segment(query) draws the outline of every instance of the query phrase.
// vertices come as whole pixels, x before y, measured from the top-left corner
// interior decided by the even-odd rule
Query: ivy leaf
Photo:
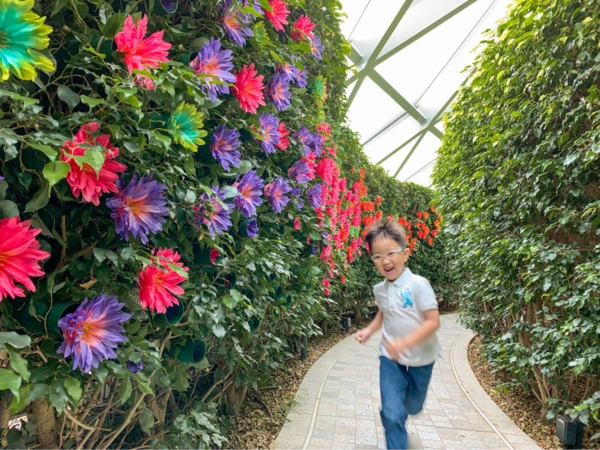
[[[71,112],[75,109],[76,106],[80,103],[80,99],[79,95],[66,86],[59,86],[57,90],[58,97],[67,104]]]
[[[44,178],[49,181],[49,188],[50,188],[60,181],[66,177],[70,170],[70,167],[68,163],[63,161],[53,161],[48,163],[44,166],[43,173]]]
[[[132,391],[132,385],[131,381],[128,377],[125,381],[120,384],[118,393],[121,404],[125,404],[126,401],[130,398]]]
[[[150,409],[146,407],[141,410],[139,420],[140,426],[146,433],[150,435],[155,422],[154,417]]]
[[[13,202],[9,200],[4,200],[0,202],[0,211],[3,213],[4,217],[10,218],[13,217],[19,216],[19,210],[16,204]]]
[[[118,13],[111,16],[106,23],[102,30],[103,36],[109,39],[113,39],[115,36],[122,28],[126,18],[126,13]]]
[[[51,160],[55,160],[57,155],[58,155],[58,152],[51,147],[52,146],[41,144],[31,143],[30,146],[31,147],[43,153]]]
[[[48,204],[49,200],[49,193],[48,188],[44,187],[37,192],[36,192],[30,201],[26,204],[24,212],[33,212],[43,208]]]
[[[91,108],[103,104],[105,104],[105,100],[103,99],[92,98],[85,95],[81,95],[80,100],[81,98],[81,102],[87,105]]]
[[[83,391],[80,384],[80,380],[70,376],[65,379],[64,385],[67,392],[72,399],[74,403],[75,408],[77,408],[80,399]]]
[[[214,333],[217,338],[221,338],[225,336],[226,332],[222,325],[213,325],[213,327],[212,328]]]
[[[10,358],[10,364],[14,371],[18,373],[25,381],[29,381],[30,377],[30,373],[27,367],[28,363],[26,359],[23,358],[18,350],[17,350],[9,344],[6,344],[5,347],[8,351]]]
[[[5,344],[9,344],[15,348],[24,348],[29,346],[31,342],[31,338],[26,335],[20,335],[13,331],[8,332],[0,332],[0,349],[5,348]]]
[[[7,369],[0,369],[0,391],[5,390],[10,390],[17,399],[20,397],[19,390],[21,383],[21,377],[16,374],[12,371]]]

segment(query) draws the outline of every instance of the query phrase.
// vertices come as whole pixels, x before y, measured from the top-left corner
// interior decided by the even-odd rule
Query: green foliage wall
[[[550,1],[526,0],[517,2],[509,17],[499,26],[476,61],[468,85],[463,88],[446,122],[446,130],[434,177],[440,205],[445,216],[448,242],[460,280],[465,324],[485,337],[485,348],[492,366],[509,371],[517,381],[536,395],[544,413],[550,409],[550,417],[565,410],[589,423],[598,420],[600,392],[594,392],[600,370],[600,303],[599,173],[600,165],[600,100],[598,86],[600,78],[600,4],[596,1]]]

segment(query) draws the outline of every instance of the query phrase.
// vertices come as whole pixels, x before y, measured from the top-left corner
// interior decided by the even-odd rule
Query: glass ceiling
[[[443,132],[442,116],[449,109],[459,87],[465,82],[467,75],[464,70],[474,59],[477,47],[485,30],[493,27],[505,15],[509,0],[342,0],[343,10],[348,16],[342,26],[342,31],[352,46],[351,65],[355,71],[347,80],[350,126],[359,133],[367,155],[372,162],[382,166],[393,176],[403,181],[409,181],[428,186],[432,183],[430,177]]]

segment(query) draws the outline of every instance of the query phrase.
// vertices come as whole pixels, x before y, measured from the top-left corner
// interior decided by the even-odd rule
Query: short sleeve
[[[427,279],[419,277],[414,280],[413,291],[415,295],[416,303],[420,311],[422,312],[434,309],[438,309],[438,303],[434,292]]]

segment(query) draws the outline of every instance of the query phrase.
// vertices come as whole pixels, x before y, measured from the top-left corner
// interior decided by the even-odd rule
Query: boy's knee
[[[411,404],[407,403],[406,406],[406,410],[409,415],[416,415],[420,413],[423,409],[423,404]]]
[[[403,408],[391,408],[387,407],[389,408],[384,408],[380,411],[380,415],[383,423],[388,422],[397,424],[401,424],[403,425],[406,421],[408,415],[406,410]]]

